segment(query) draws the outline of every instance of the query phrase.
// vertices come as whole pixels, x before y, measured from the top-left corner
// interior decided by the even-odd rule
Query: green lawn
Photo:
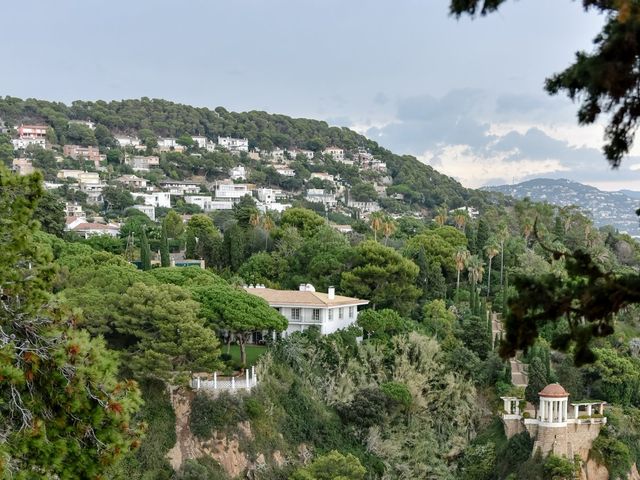
[[[264,346],[252,345],[248,345],[245,347],[247,358],[247,366],[255,365],[257,359],[267,351],[267,348]],[[232,356],[233,360],[240,361],[240,349],[238,345],[231,345],[230,352]],[[226,349],[222,350],[226,352]]]

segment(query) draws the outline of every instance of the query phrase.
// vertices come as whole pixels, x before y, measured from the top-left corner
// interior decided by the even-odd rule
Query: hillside
[[[492,197],[488,194],[465,188],[456,181],[419,162],[415,157],[396,155],[363,136],[347,128],[332,127],[323,121],[290,118],[286,116],[257,111],[240,113],[230,112],[221,107],[214,109],[198,108],[157,99],[128,100],[105,102],[74,101],[71,105],[41,100],[0,97],[0,124],[5,123],[10,135],[15,132],[12,128],[24,124],[42,124],[48,127],[47,142],[54,147],[69,144],[96,145],[103,155],[119,147],[116,136],[136,136],[151,152],[156,138],[176,140],[187,137],[201,136],[214,143],[220,137],[230,137],[248,140],[247,152],[260,152],[260,160],[273,157],[273,152],[307,150],[314,155],[321,154],[328,147],[338,147],[344,150],[347,161],[341,165],[309,164],[294,166],[296,181],[283,179],[266,171],[269,162],[252,163],[246,155],[240,155],[240,162],[263,172],[250,179],[255,183],[282,186],[298,193],[310,174],[326,172],[340,176],[345,187],[354,189],[360,183],[360,196],[364,201],[390,197],[382,207],[397,213],[435,207],[445,203],[452,208],[470,205],[480,209]],[[226,167],[237,161],[214,156],[212,152],[190,149],[188,157],[175,155],[169,160],[178,168],[172,168],[165,162],[160,164],[160,174],[170,178],[189,178],[195,175],[204,175],[211,179],[224,178]],[[385,168],[378,170],[379,175],[365,175],[359,153],[377,161]],[[93,132],[88,132],[78,122],[91,123]],[[295,160],[295,153],[288,160]],[[359,168],[345,168],[354,165]]]
[[[499,192],[520,199],[528,197],[533,201],[546,202],[563,207],[572,205],[580,207],[591,217],[597,227],[610,225],[622,232],[626,232],[635,237],[640,236],[640,230],[638,226],[638,217],[634,214],[638,206],[638,199],[623,191],[617,192],[610,192],[602,191],[594,187],[563,179],[535,179],[513,185],[506,185],[485,187],[487,191]]]

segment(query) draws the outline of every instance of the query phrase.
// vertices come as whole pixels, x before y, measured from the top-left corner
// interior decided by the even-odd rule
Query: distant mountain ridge
[[[533,201],[546,202],[560,206],[576,205],[586,211],[598,227],[610,225],[621,231],[635,237],[640,237],[640,230],[638,220],[635,211],[640,205],[640,192],[628,191],[609,192],[600,190],[594,187],[565,179],[546,179],[535,179],[512,185],[488,186],[482,188],[488,191],[499,192],[520,199],[528,197]]]

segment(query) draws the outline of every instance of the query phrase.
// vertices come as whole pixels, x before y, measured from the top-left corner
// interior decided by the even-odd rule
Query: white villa
[[[218,144],[223,147],[230,151],[236,151],[240,152],[241,151],[248,152],[249,148],[248,147],[248,139],[244,138],[243,139],[228,137],[222,137],[218,136]]]
[[[316,292],[314,287],[309,284],[301,284],[298,290],[278,290],[266,288],[262,285],[244,287],[248,293],[261,297],[282,314],[288,321],[287,330],[282,334],[286,336],[294,332],[301,332],[312,326],[319,326],[321,334],[325,335],[347,327],[355,323],[358,315],[358,306],[367,305],[369,301],[360,299],[336,295],[334,286],[329,288],[327,293]]]
[[[333,146],[329,146],[331,147],[328,147],[323,150],[323,154],[332,156],[334,160],[342,162],[345,160],[345,153],[343,149],[338,147]]]
[[[229,174],[231,179],[234,180],[245,180],[247,175],[246,169],[243,165],[239,165],[229,170]]]
[[[171,194],[168,192],[154,192],[147,194],[142,194],[138,193],[134,194],[134,197],[143,199],[145,205],[151,205],[155,207],[171,208]]]
[[[215,187],[215,199],[225,201],[236,203],[243,197],[246,195],[252,196],[253,185],[251,184],[218,183]]]
[[[315,203],[322,203],[330,207],[334,207],[337,203],[336,195],[322,189],[317,189],[311,188],[306,191],[305,200]]]

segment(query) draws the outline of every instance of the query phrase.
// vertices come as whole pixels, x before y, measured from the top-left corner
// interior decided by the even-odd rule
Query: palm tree
[[[270,215],[266,214],[262,217],[262,220],[261,222],[263,230],[265,230],[265,250],[269,249],[268,248],[268,240],[270,235],[270,231],[275,227],[275,224],[272,219]]]
[[[388,242],[388,238],[396,231],[396,226],[393,220],[389,219],[383,223],[382,227],[382,231],[385,238],[385,244],[386,246]]]
[[[482,260],[478,255],[474,255],[469,257],[466,263],[466,266],[468,270],[469,280],[472,284],[474,291],[478,283],[482,282],[484,271],[484,265]]]
[[[442,226],[446,223],[448,215],[448,208],[446,204],[444,204],[436,210],[436,215],[434,218],[435,222],[441,227]]]
[[[462,232],[464,232],[465,226],[469,217],[465,209],[459,209],[455,211],[454,216],[454,224],[455,222],[457,228]]]
[[[371,228],[373,229],[374,233],[374,240],[377,241],[377,235],[378,231],[382,230],[384,222],[384,220],[381,214],[379,213],[375,213],[371,215]]]
[[[249,219],[249,223],[255,228],[256,227],[260,224],[260,217],[259,213],[252,213]]]
[[[487,299],[490,295],[492,260],[499,252],[499,248],[495,241],[496,240],[492,240],[486,248],[485,252],[489,260],[488,269],[488,280],[487,295]]]
[[[456,293],[456,297],[457,299],[459,289],[460,279],[460,275],[461,271],[465,268],[466,263],[470,255],[468,250],[461,248],[455,253],[454,259],[456,267],[457,272]]]

